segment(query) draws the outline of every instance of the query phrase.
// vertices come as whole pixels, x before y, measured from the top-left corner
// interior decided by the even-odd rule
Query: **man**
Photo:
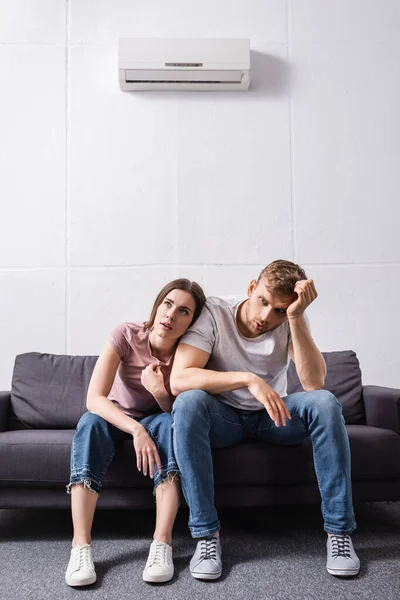
[[[191,574],[197,579],[217,579],[222,573],[221,547],[219,537],[220,524],[213,500],[214,494],[213,467],[211,449],[233,445],[249,437],[272,443],[288,445],[299,443],[310,436],[313,446],[315,468],[321,496],[325,530],[328,534],[327,545],[327,571],[333,575],[350,576],[359,573],[360,564],[349,535],[356,527],[352,505],[349,444],[340,403],[331,393],[322,389],[326,373],[326,364],[309,331],[304,311],[318,297],[313,281],[308,279],[303,269],[290,261],[277,260],[267,266],[256,281],[252,279],[247,291],[247,297],[231,299],[209,298],[197,322],[183,337],[177,350],[171,377],[172,394],[178,395],[173,406],[174,432],[174,450],[181,475],[182,489],[190,511],[189,526],[192,536],[199,540],[190,565]],[[294,361],[304,392],[286,395],[288,358]]]

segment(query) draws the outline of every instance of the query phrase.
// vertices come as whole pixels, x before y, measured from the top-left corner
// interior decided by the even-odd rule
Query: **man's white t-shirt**
[[[287,370],[290,360],[288,352],[288,345],[291,340],[289,321],[285,320],[279,327],[256,338],[246,338],[239,332],[236,322],[238,308],[248,298],[240,297],[209,297],[198,320],[182,337],[181,342],[202,350],[210,354],[206,369],[218,371],[235,371],[250,372],[259,376],[282,397],[287,396]],[[236,408],[253,411],[264,409],[263,407],[245,387],[237,390],[213,395],[218,399]]]

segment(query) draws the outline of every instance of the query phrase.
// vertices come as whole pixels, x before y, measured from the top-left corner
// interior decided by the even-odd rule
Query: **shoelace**
[[[212,537],[201,540],[200,551],[200,558],[205,559],[217,559],[217,537]]]
[[[91,569],[90,556],[89,548],[88,547],[84,547],[82,548],[80,547],[75,549],[75,569],[79,571],[82,567],[83,568]]]
[[[164,566],[166,563],[167,545],[157,542],[151,546],[151,553],[149,559],[149,566],[156,565]]]
[[[347,558],[351,558],[350,551],[350,540],[349,536],[343,535],[331,535],[332,549],[332,555],[334,559],[340,556]]]

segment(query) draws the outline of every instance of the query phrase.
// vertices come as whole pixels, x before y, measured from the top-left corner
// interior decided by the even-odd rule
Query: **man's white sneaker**
[[[92,556],[92,552],[91,545],[85,544],[86,545],[77,546],[71,549],[71,553],[69,562],[65,577],[66,583],[71,586],[83,586],[95,583],[96,579],[96,574]]]
[[[193,577],[197,579],[210,580],[218,579],[222,573],[222,551],[219,537],[215,536],[209,536],[198,541],[195,552],[190,562],[190,571]]]
[[[161,583],[169,581],[172,579],[174,572],[174,568],[172,556],[172,547],[168,544],[154,540],[151,545],[147,562],[143,574],[143,580],[152,583]]]
[[[337,535],[333,534],[328,536],[327,545],[327,569],[330,574],[338,576],[352,576],[357,575],[360,569],[360,561],[354,549],[350,535]]]

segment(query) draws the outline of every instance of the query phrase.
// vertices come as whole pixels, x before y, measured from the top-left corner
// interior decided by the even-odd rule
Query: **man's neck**
[[[243,336],[248,338],[252,338],[256,337],[248,328],[246,324],[246,307],[248,300],[245,300],[238,308],[236,316],[236,325],[239,332]]]

